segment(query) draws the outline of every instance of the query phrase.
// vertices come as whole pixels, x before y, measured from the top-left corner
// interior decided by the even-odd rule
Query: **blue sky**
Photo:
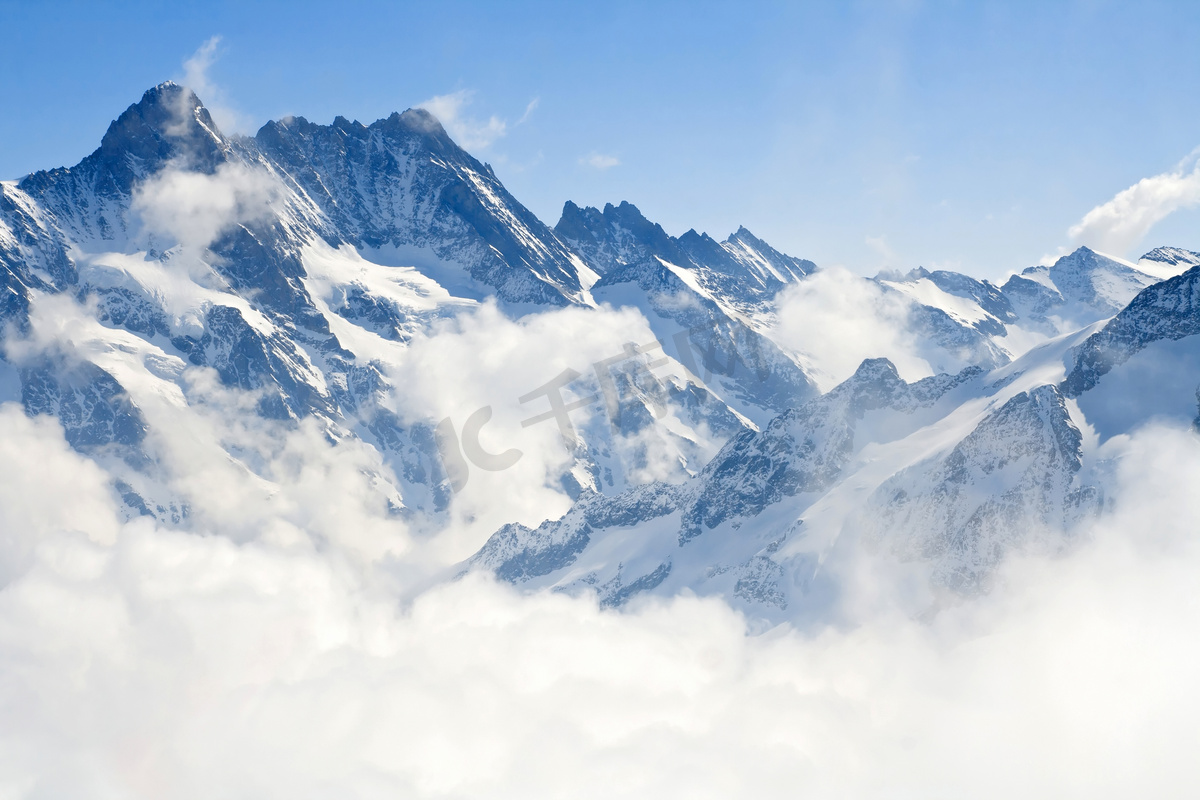
[[[995,278],[1093,238],[1130,257],[1161,243],[1200,249],[1200,212],[1191,202],[1193,163],[1184,161],[1200,143],[1200,47],[1200,3],[1090,2],[652,3],[325,3],[289,2],[124,3],[0,2],[0,177],[11,180],[35,169],[74,163],[96,146],[109,121],[161,79],[192,77],[223,121],[250,134],[268,119],[294,113],[326,124],[337,114],[366,122],[426,101],[451,118],[449,126],[540,218],[553,225],[565,199],[592,205],[629,200],[676,236],[692,226],[722,238],[741,224],[792,254],[871,273],[881,267],[943,266]],[[1139,181],[1174,170],[1179,178],[1109,208],[1097,225],[1113,227],[1150,204],[1184,205],[1139,238],[1144,222],[1114,237],[1092,225],[1074,239],[1067,232],[1091,210]],[[213,36],[220,36],[207,70],[183,66]]]

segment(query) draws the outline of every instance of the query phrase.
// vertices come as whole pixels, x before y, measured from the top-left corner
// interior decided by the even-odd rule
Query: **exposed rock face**
[[[814,264],[777,253],[742,228],[723,244],[691,230],[677,241],[628,202],[616,206],[606,205],[603,211],[567,203],[555,231],[603,276],[592,288],[598,300],[618,295],[631,285],[644,300],[644,312],[651,318],[670,322],[686,338],[675,345],[674,353],[697,375],[732,378],[721,383],[727,395],[751,408],[767,411],[766,418],[817,394],[814,382],[760,330],[755,313],[784,286],[816,269]],[[699,359],[684,350],[695,350]]]
[[[1062,385],[1063,392],[1069,397],[1075,397],[1093,388],[1105,374],[1153,342],[1165,340],[1177,340],[1200,333],[1200,268],[1194,267],[1183,274],[1147,288],[1135,297],[1127,306],[1099,331],[1087,339],[1075,352],[1073,366]]]
[[[224,136],[193,92],[169,82],[153,88],[111,124],[98,149],[75,166],[36,173],[17,184],[0,184],[0,320],[15,336],[29,336],[31,312],[40,296],[69,295],[104,327],[137,336],[187,397],[186,369],[211,367],[223,387],[253,394],[259,416],[287,425],[315,417],[332,438],[357,437],[378,449],[396,476],[406,508],[434,512],[446,509],[452,493],[433,431],[435,421],[402,421],[390,403],[394,376],[333,334],[343,323],[400,345],[491,297],[510,315],[594,304],[589,288],[605,267],[585,260],[511,196],[489,168],[458,147],[429,113],[413,109],[367,125],[339,118],[327,126],[294,117],[266,124],[253,138]],[[737,407],[767,417],[815,393],[802,370],[749,327],[697,295],[698,311],[673,314],[662,339],[697,376],[714,377],[721,393],[690,380],[637,373],[635,360],[612,366],[613,418],[586,431],[563,485],[573,494],[624,489],[623,469],[637,470],[647,456],[631,444],[617,457],[616,436],[669,451],[682,478],[695,473],[721,442],[750,425]],[[54,413],[71,426],[70,442],[90,451],[109,445],[130,447],[147,426],[134,395],[112,373],[75,354],[50,352],[34,358],[23,356],[14,373],[29,413]],[[733,284],[780,285],[813,265],[781,254],[740,230],[711,273]],[[157,192],[208,195],[232,192],[225,218],[197,242],[147,222]],[[654,424],[668,405],[683,428],[660,432]],[[663,303],[667,293],[691,290],[666,270]],[[243,210],[239,191],[250,193],[255,207]],[[379,272],[373,281],[361,278],[364,266]]]
[[[513,302],[564,305],[584,299],[577,257],[550,230],[508,193],[489,168],[458,147],[430,113],[416,108],[366,126],[338,117],[331,126],[316,125],[300,117],[266,124],[254,138],[258,149],[292,178],[316,204],[340,236],[357,246],[411,248],[464,269],[476,281],[494,289],[499,298]]]
[[[853,452],[856,427],[866,412],[883,408],[910,411],[932,404],[951,388],[982,373],[974,367],[957,376],[939,375],[911,385],[901,380],[894,366],[885,359],[865,360],[853,377],[823,396],[778,416],[760,433],[745,433],[731,440],[700,476],[700,485],[688,503],[682,517],[681,544],[733,517],[752,517],[784,497],[801,493],[825,491],[838,479]]]

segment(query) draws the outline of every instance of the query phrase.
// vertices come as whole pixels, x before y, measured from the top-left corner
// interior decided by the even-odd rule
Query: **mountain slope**
[[[999,287],[955,272],[921,270],[853,280],[904,305],[902,326],[950,372],[907,383],[888,359],[866,358],[853,375],[823,395],[797,358],[769,338],[790,294],[833,272],[776,251],[742,227],[723,242],[693,230],[674,238],[628,203],[596,209],[568,204],[552,231],[507,193],[490,168],[460,149],[427,112],[410,110],[367,125],[339,118],[326,127],[295,117],[266,124],[254,138],[224,136],[192,92],[167,82],[152,89],[113,122],[96,151],[77,164],[0,185],[0,309],[5,329],[0,398],[61,423],[66,441],[102,470],[127,516],[146,515],[184,530],[236,530],[249,539],[259,522],[217,517],[191,503],[208,463],[231,466],[243,489],[271,498],[291,479],[288,442],[299,436],[362,459],[353,473],[384,523],[431,533],[476,523],[462,496],[524,458],[539,465],[503,491],[538,498],[501,526],[462,568],[487,570],[524,587],[594,593],[604,606],[687,591],[728,597],[753,619],[775,621],[820,614],[837,594],[846,552],[868,551],[918,572],[939,591],[977,592],[1014,549],[1068,543],[1078,522],[1104,508],[1106,442],[1155,420],[1179,427],[1196,419],[1200,351],[1196,307],[1198,255],[1171,247],[1148,252],[1140,269],[1082,248],[1049,267],[1031,267]],[[468,395],[469,376],[454,361],[486,373],[504,399]],[[545,439],[528,439],[551,455],[498,443],[538,422]],[[529,387],[504,374],[528,366]],[[580,353],[561,354],[560,334]]]
[[[516,317],[569,307],[592,308],[589,287],[600,278],[581,257],[507,193],[490,169],[457,146],[429,113],[413,109],[366,126],[340,118],[326,127],[296,117],[266,124],[254,138],[224,137],[194,93],[169,82],[153,88],[112,123],[98,149],[74,167],[40,172],[0,188],[0,278],[5,318],[18,337],[9,348],[5,397],[22,401],[28,414],[57,416],[66,427],[69,441],[90,454],[123,453],[113,464],[121,497],[132,514],[179,508],[186,499],[172,497],[155,461],[153,427],[139,406],[172,392],[184,409],[205,404],[195,377],[210,369],[222,387],[249,396],[256,416],[291,427],[312,419],[335,441],[357,440],[378,451],[394,477],[380,478],[389,505],[410,516],[447,510],[457,484],[449,478],[435,418],[407,418],[394,399],[406,347],[447,322],[470,317],[491,301]],[[738,323],[705,298],[702,312],[657,319],[665,365],[648,351],[608,358],[582,389],[605,399],[607,415],[592,415],[560,480],[566,491],[619,491],[651,464],[682,479],[696,472],[725,439],[753,425],[740,408],[764,418],[763,398],[781,408],[809,390],[801,371]],[[753,275],[793,274],[807,262],[783,256],[744,232],[724,268],[745,263]],[[42,328],[64,312],[86,330],[67,347],[45,346],[29,321],[42,306]],[[647,307],[640,289],[621,305]]]
[[[391,251],[394,257],[413,259],[438,271],[436,277],[451,289],[469,289],[469,283],[446,274],[457,267],[467,278],[492,289],[503,301],[556,305],[587,301],[588,270],[576,255],[504,189],[491,170],[458,147],[428,111],[412,109],[365,126],[339,117],[329,126],[316,125],[300,117],[267,123],[256,135],[253,143],[311,197],[345,241],[356,246]]]
[[[1161,280],[1173,277],[1195,266],[1200,265],[1200,253],[1174,247],[1160,247],[1152,250],[1140,257],[1136,265],[1139,270],[1156,277]]]
[[[799,365],[762,333],[768,324],[756,312],[788,281],[803,277],[814,265],[776,253],[742,229],[723,245],[692,231],[677,241],[628,202],[605,206],[604,211],[567,204],[555,230],[602,276],[591,289],[597,301],[639,307],[661,339],[672,343],[668,351],[696,377],[716,384],[718,393],[734,404],[737,411],[757,423],[816,394],[815,385]],[[698,362],[691,350],[701,355]]]
[[[1156,282],[1158,278],[1121,261],[1099,254],[1086,247],[1081,247],[1071,254],[1061,257],[1051,266],[1036,266],[1027,268],[1018,275],[1011,276],[1001,289],[1025,323],[1052,335],[1067,332],[1115,314],[1127,304],[1144,288]]]
[[[839,565],[849,552],[866,550],[914,567],[933,585],[961,593],[978,591],[1008,554],[1026,546],[1061,547],[1078,524],[1102,510],[1105,477],[1095,469],[1095,440],[1084,396],[1072,402],[1060,388],[1075,350],[1088,340],[1086,329],[1048,342],[1012,363],[988,372],[978,367],[906,384],[887,360],[867,360],[853,377],[830,392],[776,418],[760,432],[735,436],[696,478],[680,487],[648,486],[614,497],[588,497],[564,517],[533,530],[513,525],[500,530],[464,567],[488,569],[518,585],[597,593],[602,603],[619,605],[640,594],[671,594],[685,589],[724,596],[755,619],[780,620],[817,612],[836,596]]]

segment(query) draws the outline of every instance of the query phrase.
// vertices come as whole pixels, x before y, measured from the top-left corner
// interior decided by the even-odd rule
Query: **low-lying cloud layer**
[[[305,533],[337,522],[280,510],[294,537],[230,538],[216,513],[194,533],[165,530],[144,519],[124,523],[101,470],[69,449],[54,421],[28,418],[12,404],[0,408],[0,509],[5,534],[0,557],[0,794],[35,797],[190,797],[281,795],[293,797],[763,796],[1175,797],[1194,784],[1200,653],[1193,634],[1200,620],[1193,584],[1200,562],[1192,487],[1200,480],[1200,442],[1182,430],[1149,430],[1124,443],[1114,510],[1065,556],[1011,562],[993,594],[947,610],[926,624],[883,609],[844,629],[778,630],[748,637],[744,621],[719,600],[684,597],[602,612],[592,600],[547,593],[524,596],[479,576],[435,586],[408,603],[395,561],[351,558],[342,542]],[[335,460],[313,444],[284,446],[277,457],[297,474]],[[319,476],[296,487],[317,506],[347,488]]]

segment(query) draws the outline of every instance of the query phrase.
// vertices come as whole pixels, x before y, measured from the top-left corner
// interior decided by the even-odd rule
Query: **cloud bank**
[[[477,575],[435,587],[404,603],[385,564],[347,561],[339,549],[277,538],[243,540],[160,529],[147,520],[121,521],[101,472],[67,448],[55,424],[0,407],[0,445],[21,457],[0,459],[6,531],[0,596],[0,793],[15,796],[113,796],[470,797],[759,796],[1184,797],[1195,779],[1200,652],[1193,633],[1200,621],[1193,585],[1200,555],[1190,522],[1198,511],[1191,489],[1200,478],[1200,443],[1181,431],[1152,430],[1124,443],[1118,508],[1070,556],[1011,563],[994,595],[945,611],[929,624],[880,611],[848,628],[747,635],[745,622],[719,600],[681,597],[617,612],[599,610],[591,600],[548,593],[523,596]],[[51,517],[45,509],[74,505],[80,510]]]

